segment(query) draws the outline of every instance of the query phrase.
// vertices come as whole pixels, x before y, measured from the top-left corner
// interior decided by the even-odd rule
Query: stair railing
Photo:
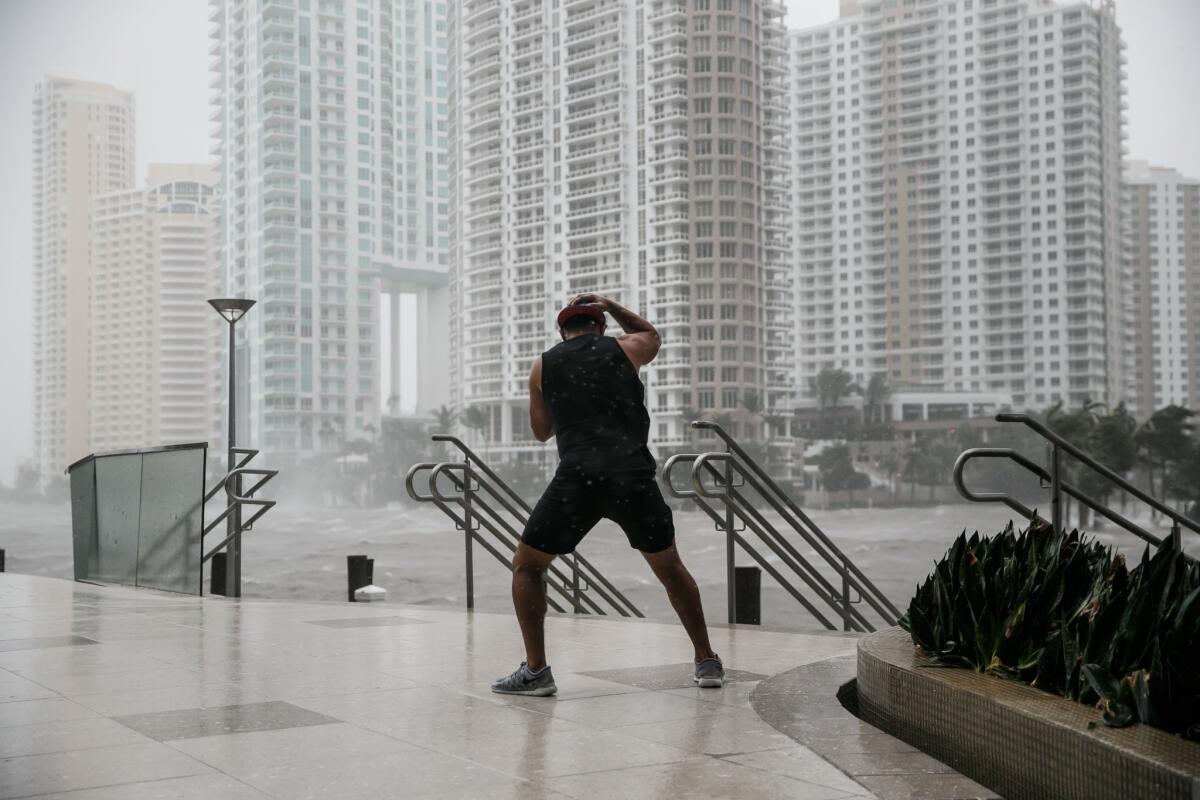
[[[456,437],[448,434],[434,434],[431,440],[455,446],[462,455],[462,461],[424,462],[413,465],[405,475],[405,489],[412,499],[433,504],[455,523],[455,528],[464,532],[464,555],[467,608],[474,608],[474,546],[479,545],[511,571],[513,555],[532,510],[528,503],[468,446]],[[548,606],[562,613],[569,607],[574,613],[605,615],[612,611],[622,616],[644,617],[643,613],[578,551],[552,562],[545,576]],[[427,473],[428,493],[421,493],[416,486],[417,475]],[[450,494],[443,490],[439,480],[444,477],[450,484]],[[558,565],[561,560],[567,571]]]
[[[240,457],[234,468],[213,485],[204,495],[204,503],[208,503],[224,488],[226,496],[226,505],[221,512],[204,526],[201,536],[202,551],[204,538],[224,522],[228,533],[220,542],[202,554],[201,564],[207,563],[219,552],[225,551],[232,543],[240,549],[242,533],[251,529],[254,523],[276,505],[276,501],[253,497],[265,484],[278,474],[278,470],[250,468],[245,466],[259,454],[258,450],[234,447],[233,452]],[[232,567],[227,574],[226,596],[241,597],[241,578],[240,569],[236,563],[226,567]],[[242,489],[242,477],[250,475],[261,476],[247,489]],[[258,509],[245,521],[242,517],[242,509],[247,506],[253,506]]]
[[[837,628],[812,599],[800,591],[784,572],[800,580],[814,597],[841,618],[843,630],[872,631],[875,625],[856,607],[864,602],[888,625],[895,624],[901,614],[895,606],[829,538],[745,450],[716,422],[694,421],[691,427],[714,432],[725,445],[725,451],[677,454],[664,463],[662,479],[668,495],[692,500],[726,535],[727,599],[730,623],[737,619],[734,583],[736,550],[738,546],[819,622],[830,630]],[[797,548],[786,534],[789,529],[814,551],[840,578],[841,587],[836,587]],[[771,551],[786,570],[778,569],[741,533],[748,530]],[[673,472],[678,464],[691,462],[689,488],[676,487]],[[777,528],[742,487],[751,491],[783,520],[783,529]],[[719,510],[711,501],[720,501],[724,510]]]
[[[1186,516],[1145,492],[1034,418],[1025,413],[1000,413],[995,417],[998,422],[1023,424],[1036,433],[1050,445],[1049,468],[1043,467],[1011,448],[984,447],[968,449],[957,457],[953,470],[953,480],[961,496],[971,502],[1002,503],[1029,520],[1047,521],[1015,498],[1001,492],[975,493],[966,487],[963,475],[966,464],[975,459],[986,458],[1009,459],[1038,477],[1043,486],[1050,489],[1051,518],[1049,522],[1055,530],[1063,530],[1063,495],[1069,496],[1141,539],[1159,548],[1165,543],[1182,552],[1182,529],[1200,534],[1200,525]],[[1102,502],[1092,497],[1063,478],[1062,453],[1068,454],[1116,487],[1148,505],[1172,521],[1171,534],[1165,539],[1158,537]]]

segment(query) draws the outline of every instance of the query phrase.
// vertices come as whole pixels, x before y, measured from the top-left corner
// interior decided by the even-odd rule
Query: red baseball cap
[[[605,313],[601,306],[597,304],[587,303],[578,303],[580,304],[570,305],[565,307],[558,313],[556,321],[557,326],[561,328],[566,321],[571,318],[578,315],[585,315],[590,317],[597,322],[598,325],[602,326],[606,325]]]

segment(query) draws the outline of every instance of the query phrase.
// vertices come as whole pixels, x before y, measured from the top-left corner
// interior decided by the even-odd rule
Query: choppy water
[[[465,603],[463,534],[434,508],[409,506],[384,509],[300,509],[278,506],[245,535],[243,592],[246,596],[337,601],[345,600],[346,555],[363,553],[375,558],[375,582],[388,590],[389,601],[460,606]],[[948,505],[929,508],[871,509],[808,512],[822,529],[899,608],[904,609],[916,583],[927,575],[932,563],[963,528],[989,533],[1001,529],[1010,517],[1005,508],[977,505]],[[6,550],[9,571],[69,578],[72,574],[69,507],[4,504],[0,506],[0,547]],[[666,597],[638,553],[630,548],[619,529],[605,520],[586,539],[580,550],[650,618],[674,619]],[[675,513],[679,551],[699,583],[710,621],[726,620],[725,540],[699,512]],[[506,612],[509,607],[508,573],[487,552],[475,547],[476,608]],[[820,626],[791,597],[763,575],[763,624],[774,629],[812,630]],[[1099,533],[1103,540],[1140,552],[1136,539],[1110,530]],[[813,553],[802,541],[792,539],[804,556]],[[748,556],[739,555],[739,564],[753,564]]]

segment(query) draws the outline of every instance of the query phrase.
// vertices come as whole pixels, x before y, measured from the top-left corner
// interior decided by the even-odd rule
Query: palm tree
[[[728,434],[732,436],[732,431],[734,420],[733,414],[729,412],[724,411],[712,414],[710,418],[713,423],[717,425]]]
[[[890,494],[894,503],[896,496],[896,484],[897,478],[901,475],[904,465],[904,460],[899,450],[895,448],[891,448],[880,456],[876,463],[880,470],[888,477]]]
[[[863,392],[863,417],[864,427],[869,423],[883,422],[883,405],[891,394],[891,389],[888,382],[886,373],[877,372],[872,374]]]
[[[1138,429],[1135,437],[1148,468],[1151,495],[1155,495],[1155,468],[1158,470],[1160,488],[1164,494],[1168,483],[1167,474],[1169,466],[1186,458],[1194,427],[1190,420],[1195,413],[1181,406],[1171,405],[1158,410]]]
[[[1137,466],[1137,444],[1136,439],[1137,423],[1122,401],[1110,412],[1098,417],[1089,437],[1089,450],[1103,465],[1124,476]],[[1084,482],[1085,490],[1103,501],[1114,489],[1111,483],[1102,479],[1091,470],[1088,475],[1095,476],[1096,486],[1090,486],[1088,481]],[[1123,511],[1127,498],[1126,493],[1120,492]]]
[[[1104,407],[1102,403],[1086,400],[1075,412],[1066,412],[1064,404],[1060,399],[1044,413],[1045,422],[1050,429],[1079,448],[1087,449],[1089,440],[1096,425],[1099,414],[1097,410]],[[1065,458],[1061,465],[1065,477],[1082,488],[1093,479],[1087,474],[1091,472],[1073,459]],[[1070,502],[1069,498],[1064,497],[1063,519],[1065,523],[1069,518]],[[1086,511],[1082,503],[1078,513],[1080,527],[1084,526]]]
[[[479,406],[470,406],[463,415],[461,420],[464,425],[470,429],[481,432],[485,429],[489,429],[491,424],[491,416],[487,413]],[[486,456],[488,443],[489,436],[484,437],[484,447]]]
[[[824,436],[826,410],[838,408],[842,399],[854,390],[854,382],[850,372],[840,369],[824,367],[815,378],[811,378],[809,382],[810,391],[817,398],[820,424]]]
[[[458,415],[453,407],[442,404],[439,408],[431,410],[436,424],[440,432],[452,433],[456,423]]]
[[[752,438],[759,438],[761,434],[761,419],[765,406],[761,395],[756,391],[751,389],[744,392],[741,401],[741,405],[750,418],[751,431],[754,431]],[[755,425],[755,418],[758,418],[759,424]]]

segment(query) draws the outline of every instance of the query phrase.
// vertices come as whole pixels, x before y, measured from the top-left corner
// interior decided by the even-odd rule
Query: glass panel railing
[[[95,458],[95,471],[97,532],[89,551],[87,579],[104,582],[136,585],[141,486],[142,456],[136,453]]]
[[[191,594],[202,594],[202,537],[206,444],[200,443],[92,455],[68,467],[71,490],[75,579],[145,587]]]
[[[76,580],[87,580],[90,560],[90,553],[94,547],[97,534],[95,482],[95,460],[88,459],[72,467],[70,473],[70,486],[74,564],[74,576]]]
[[[137,577],[137,586],[191,594],[201,594],[201,555],[202,501],[204,490],[205,448],[192,448],[148,452],[142,455],[142,476]]]

